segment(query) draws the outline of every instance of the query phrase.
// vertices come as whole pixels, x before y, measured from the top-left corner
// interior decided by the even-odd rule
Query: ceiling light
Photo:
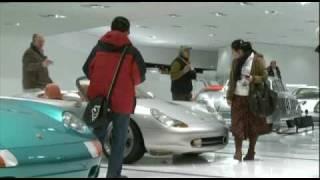
[[[220,17],[226,16],[227,15],[221,12],[214,12],[215,16]]]
[[[174,14],[170,14],[168,15],[172,18],[176,18],[181,16],[180,15]]]
[[[167,41],[161,40],[155,40],[150,43],[159,44],[167,43]]]
[[[204,26],[212,29],[214,29],[218,27],[214,25],[213,25],[206,25]]]
[[[66,16],[57,14],[48,14],[44,15],[39,15],[44,18],[49,18],[62,19],[66,18]]]
[[[91,8],[108,8],[111,6],[106,6],[98,4],[84,4],[86,5],[81,5],[82,7]]]
[[[7,22],[3,25],[8,26],[17,26],[17,27],[21,26],[21,23],[19,22],[15,23],[11,23]]]
[[[265,14],[270,15],[277,15],[278,13],[278,11],[274,10],[265,10]]]
[[[143,25],[136,25],[136,28],[148,29],[150,27]]]
[[[299,3],[303,6],[310,4],[312,3],[310,2],[297,2]]]
[[[211,33],[210,35],[209,33],[209,37],[214,37],[214,34]]]
[[[247,2],[240,2],[240,5],[242,6],[246,6],[253,5],[251,3]]]
[[[66,18],[66,16],[57,14],[55,16],[56,19],[62,19]]]

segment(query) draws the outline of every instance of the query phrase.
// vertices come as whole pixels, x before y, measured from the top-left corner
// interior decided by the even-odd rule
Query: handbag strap
[[[106,97],[107,102],[109,102],[109,99],[112,94],[114,87],[115,84],[117,80],[119,72],[125,58],[127,52],[128,46],[125,46],[124,49],[121,54],[120,59],[117,65],[116,70],[113,77],[110,87],[108,91],[108,93]]]

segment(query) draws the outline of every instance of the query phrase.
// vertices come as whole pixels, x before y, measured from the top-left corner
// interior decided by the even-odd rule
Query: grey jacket
[[[37,88],[44,89],[46,85],[53,82],[49,76],[48,68],[42,66],[42,63],[47,57],[42,54],[37,48],[32,45],[31,46],[31,47],[25,51],[24,55],[23,56],[23,88],[26,89],[33,89]]]

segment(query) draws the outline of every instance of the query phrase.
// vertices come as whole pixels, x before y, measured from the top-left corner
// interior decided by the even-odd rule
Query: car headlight
[[[157,120],[161,122],[163,124],[170,127],[181,128],[187,128],[188,126],[188,125],[178,120],[176,120],[168,116],[156,109],[151,109],[150,111],[152,116]]]
[[[79,133],[84,134],[88,132],[88,128],[86,124],[83,122],[77,117],[73,114],[69,112],[64,112],[62,115],[62,117],[63,123],[66,128],[69,128]]]

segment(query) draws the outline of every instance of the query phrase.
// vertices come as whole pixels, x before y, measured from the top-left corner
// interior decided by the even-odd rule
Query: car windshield
[[[318,99],[319,97],[319,89],[315,88],[301,88],[297,90],[295,94],[298,99]]]
[[[277,79],[273,80],[272,84],[272,88],[274,91],[281,92],[286,91],[286,89],[281,81]]]
[[[314,112],[319,113],[320,111],[319,102],[318,102],[314,110]]]

